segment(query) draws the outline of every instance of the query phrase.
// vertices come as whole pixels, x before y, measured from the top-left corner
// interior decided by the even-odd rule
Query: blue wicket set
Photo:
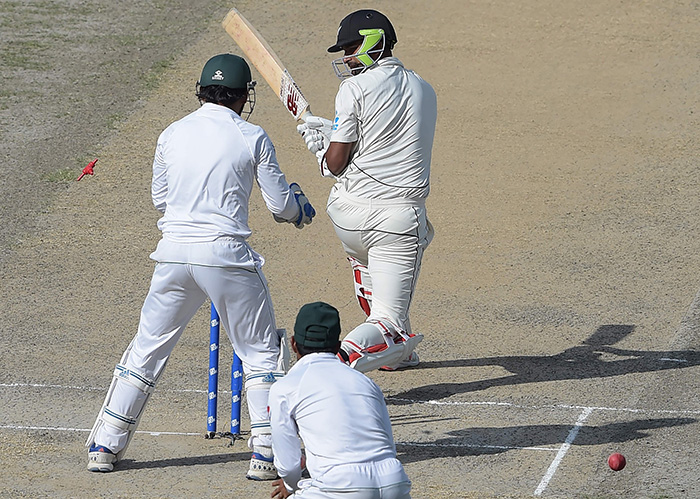
[[[211,308],[209,365],[208,388],[207,431],[206,438],[214,438],[217,434],[217,412],[218,390],[220,324],[218,313],[212,303]],[[231,411],[230,434],[223,433],[222,436],[230,436],[233,441],[236,437],[240,437],[241,401],[243,378],[242,364],[234,350],[231,372]]]

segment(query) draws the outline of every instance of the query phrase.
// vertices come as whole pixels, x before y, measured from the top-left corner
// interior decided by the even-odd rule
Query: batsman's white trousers
[[[362,199],[351,196],[336,185],[331,192],[327,207],[327,212],[347,254],[366,267],[366,275],[362,275],[363,285],[371,291],[371,309],[368,320],[379,320],[386,319],[410,334],[409,309],[420,271],[423,253],[433,239],[434,231],[428,219],[424,200],[395,199],[387,200]]]
[[[153,379],[158,379],[170,355],[186,326],[208,296],[217,309],[221,321],[243,365],[244,373],[255,371],[273,371],[277,370],[280,347],[280,338],[276,330],[273,307],[265,277],[259,268],[251,270],[233,267],[212,267],[188,264],[158,263],[155,268],[150,288],[142,308],[139,326],[123,365]],[[137,415],[146,401],[147,395],[129,383],[117,383],[108,404],[108,408],[119,414]],[[116,453],[128,443],[129,433],[108,425],[102,425],[93,440]],[[251,420],[267,420],[267,397],[246,397]]]

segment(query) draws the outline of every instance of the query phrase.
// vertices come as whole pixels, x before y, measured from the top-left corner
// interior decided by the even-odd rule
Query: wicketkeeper
[[[275,479],[277,475],[273,462],[270,425],[267,410],[269,390],[275,380],[283,376],[288,366],[284,330],[277,329],[270,294],[261,268],[265,260],[246,242],[252,231],[248,226],[249,200],[254,182],[258,184],[267,207],[278,222],[288,222],[300,229],[311,222],[316,212],[296,184],[289,185],[279,167],[272,142],[263,129],[244,120],[253,110],[255,91],[248,64],[237,55],[221,54],[210,59],[204,66],[197,87],[201,108],[167,127],[158,138],[153,165],[152,196],[154,206],[164,214],[158,223],[162,238],[151,258],[157,262],[149,291],[142,308],[138,330],[117,366],[103,406],[87,441],[90,471],[110,471],[123,456],[140,420],[146,403],[164,369],[171,352],[188,323],[207,298],[214,304],[235,351],[241,359],[245,376],[245,389],[251,424],[250,446],[253,451],[248,478],[259,480]]]

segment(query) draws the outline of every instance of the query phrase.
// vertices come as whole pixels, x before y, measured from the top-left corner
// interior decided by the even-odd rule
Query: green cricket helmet
[[[247,89],[252,79],[250,67],[244,59],[236,55],[230,54],[220,54],[213,57],[207,61],[202,71],[198,84],[202,87],[214,85],[218,85],[233,89]]]

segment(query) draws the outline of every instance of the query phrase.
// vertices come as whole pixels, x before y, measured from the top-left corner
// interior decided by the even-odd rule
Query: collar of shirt
[[[209,102],[205,102],[200,108],[201,111],[210,112],[208,111],[214,112],[218,112],[225,113],[237,118],[240,118],[239,115],[229,108],[225,106]]]
[[[386,57],[377,61],[376,65],[372,66],[373,67],[369,69],[371,69],[378,66],[395,66],[404,67],[403,64],[398,58],[394,57]]]
[[[335,354],[327,352],[322,352],[318,353],[313,353],[307,354],[300,358],[289,371],[297,366],[301,366],[317,362],[326,361],[334,359],[340,362],[340,360]]]

